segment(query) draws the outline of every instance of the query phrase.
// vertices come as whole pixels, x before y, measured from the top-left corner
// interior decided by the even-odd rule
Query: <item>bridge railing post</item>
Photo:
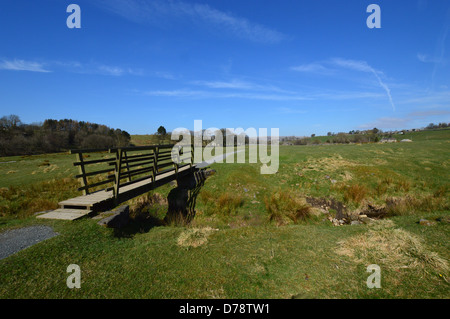
[[[176,147],[176,162],[174,163],[176,175],[176,179],[178,180],[178,172],[180,161],[180,151],[182,151],[182,148],[178,147]],[[172,150],[172,151],[175,150],[175,146]]]
[[[192,168],[194,161],[194,145],[191,145],[191,150],[190,148],[191,156],[190,167],[192,170]]]
[[[126,166],[128,177],[128,182],[131,182],[132,180],[130,170],[127,154],[127,151],[123,150],[125,151],[123,151],[125,160]]]
[[[153,177],[153,182],[154,184],[158,171],[158,164],[159,148],[157,145],[154,150],[154,154]]]
[[[116,156],[115,173],[114,186],[113,190],[114,200],[117,204],[120,190],[121,169],[122,161],[122,156],[123,152],[120,148],[116,150]]]
[[[81,182],[83,189],[83,195],[88,195],[89,193],[89,189],[86,187],[88,186],[85,168],[83,159],[83,155],[80,151],[80,153],[77,153],[77,157],[79,164],[80,162],[79,168],[79,172],[82,177],[81,179],[82,183]]]

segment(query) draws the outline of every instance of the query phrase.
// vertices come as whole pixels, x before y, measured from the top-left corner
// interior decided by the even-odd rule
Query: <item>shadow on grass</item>
[[[130,219],[129,223],[124,227],[119,229],[119,228],[114,229],[113,236],[117,238],[133,238],[135,234],[144,233],[148,232],[155,227],[164,226],[166,225],[164,221],[156,217],[149,214],[140,214],[135,217]]]
[[[167,197],[168,207],[163,209],[166,211],[164,219],[158,218],[158,207],[161,207],[161,200],[152,196],[143,197],[131,211],[131,216],[127,225],[122,228],[116,228],[113,235],[118,238],[131,238],[138,233],[147,233],[153,228],[159,226],[183,226],[187,225],[194,219],[196,211],[195,210],[196,201],[201,188],[202,188],[207,177],[215,173],[215,170],[205,169],[201,169],[191,174],[181,177],[177,181],[177,187],[172,189]]]

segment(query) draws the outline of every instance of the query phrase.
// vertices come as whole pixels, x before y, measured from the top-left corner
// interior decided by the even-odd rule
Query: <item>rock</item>
[[[373,222],[374,222],[374,220],[366,216],[367,217],[360,218],[360,221],[365,224],[369,224]]]
[[[168,183],[170,184],[168,185],[173,186],[177,186],[177,182],[175,180]]]
[[[110,212],[113,214],[99,221],[98,224],[109,228],[122,228],[128,224],[129,220],[129,206],[127,205],[124,205]]]
[[[358,225],[362,224],[362,222],[355,220],[351,222],[351,225]]]
[[[367,218],[367,215],[363,214],[359,215],[359,218]]]
[[[420,219],[419,224],[423,226],[432,226],[436,225],[436,222],[427,220],[428,219]]]
[[[333,225],[336,226],[340,226],[344,224],[344,221],[342,220],[338,220],[340,219],[333,218],[332,221]]]

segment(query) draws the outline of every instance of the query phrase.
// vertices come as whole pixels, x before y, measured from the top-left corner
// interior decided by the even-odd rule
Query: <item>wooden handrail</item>
[[[113,184],[105,189],[108,191],[113,190],[114,199],[117,201],[120,193],[120,188],[144,180],[149,179],[154,183],[157,176],[174,170],[177,177],[179,169],[189,164],[191,168],[193,164],[193,148],[191,147],[190,152],[183,152],[183,146],[169,145],[165,145],[153,145],[149,146],[102,149],[87,149],[71,150],[70,153],[77,155],[77,160],[73,165],[79,167],[79,173],[75,177],[81,179],[82,186],[78,189],[83,191],[85,195],[89,194],[90,189],[106,184],[111,183]],[[102,152],[107,152],[112,155],[114,152],[115,157],[89,160],[84,160],[83,153],[99,153]],[[111,166],[102,168],[98,167],[93,171],[86,171],[86,166],[100,164]],[[103,179],[97,179],[93,183],[89,183],[88,177],[102,176],[103,174]],[[191,158],[190,163],[181,163],[181,160],[186,160]],[[141,154],[132,154],[137,151],[143,152]],[[173,156],[176,156],[177,161],[173,162]]]

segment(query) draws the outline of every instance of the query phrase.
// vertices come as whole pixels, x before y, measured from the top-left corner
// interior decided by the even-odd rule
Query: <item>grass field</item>
[[[168,185],[130,202],[133,220],[129,226],[121,231],[99,227],[95,220],[87,219],[72,222],[36,220],[34,212],[55,208],[58,201],[78,195],[73,155],[61,154],[0,158],[0,231],[37,224],[51,225],[60,235],[31,247],[0,261],[0,298],[449,298],[449,228],[450,208],[449,198],[450,130],[410,133],[413,143],[298,146],[280,146],[280,170],[274,175],[259,175],[260,164],[212,164],[217,173],[207,179],[197,199],[195,220],[188,226],[159,226],[167,208],[166,198],[172,186]],[[340,209],[350,216],[375,209],[385,212],[385,218],[369,224],[333,226],[328,218],[337,216]],[[66,267],[71,264],[78,264],[82,272],[81,289],[68,289]],[[370,289],[366,287],[367,267],[372,263],[381,267],[381,289]],[[423,218],[433,221],[434,226],[423,226],[417,222]],[[331,201],[340,205],[321,205]]]

